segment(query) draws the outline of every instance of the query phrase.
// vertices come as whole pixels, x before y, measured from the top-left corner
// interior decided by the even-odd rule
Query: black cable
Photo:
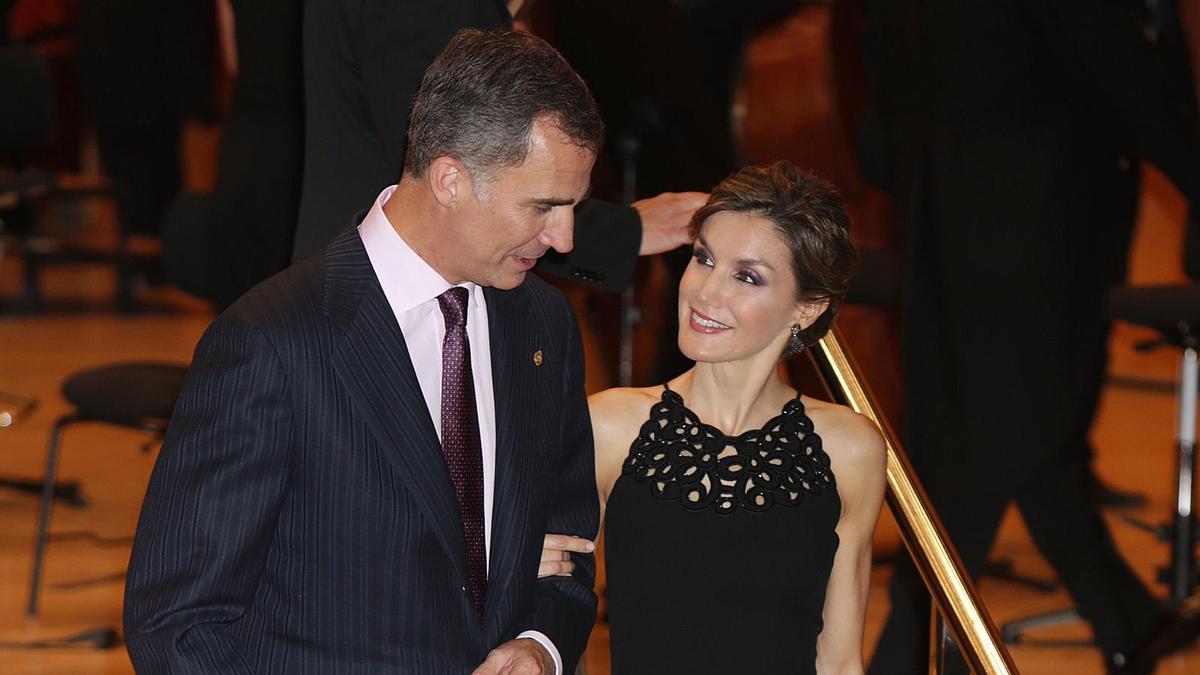
[[[126,575],[124,572],[120,572],[107,575],[53,584],[47,584],[46,589],[56,591],[73,591],[91,587],[110,583],[123,581]]]
[[[102,547],[110,547],[129,546],[134,540],[134,536],[104,536],[94,531],[86,530],[77,530],[73,531],[53,532],[47,534],[47,541],[57,542],[76,541],[86,541],[94,545]]]
[[[0,648],[7,649],[51,649],[74,648],[109,649],[120,644],[120,639],[115,628],[108,627],[92,629],[73,635],[52,639],[26,642],[0,641]]]

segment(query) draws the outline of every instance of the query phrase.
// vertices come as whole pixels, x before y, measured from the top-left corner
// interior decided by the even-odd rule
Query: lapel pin
[[[533,353],[533,361],[536,367],[540,367],[543,363],[544,360],[542,350],[538,350]]]

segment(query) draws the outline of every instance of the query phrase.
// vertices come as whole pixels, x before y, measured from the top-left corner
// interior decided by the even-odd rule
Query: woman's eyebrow
[[[752,258],[737,259],[736,263],[741,266],[759,266],[771,271],[776,271],[774,266],[763,260]],[[698,235],[696,240],[705,251],[712,257],[713,256],[711,248],[702,235]]]
[[[744,258],[737,260],[737,265],[748,266],[759,266],[775,272],[774,266],[763,260],[751,258]]]

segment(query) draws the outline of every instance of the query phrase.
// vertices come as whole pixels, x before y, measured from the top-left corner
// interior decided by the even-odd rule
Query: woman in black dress
[[[722,182],[695,216],[694,258],[679,282],[679,347],[697,365],[661,387],[607,390],[589,399],[594,430],[598,489],[605,512],[607,584],[613,673],[861,673],[863,628],[870,566],[870,546],[884,491],[885,455],[881,434],[871,422],[846,408],[800,395],[779,377],[779,361],[821,338],[831,324],[856,259],[841,198],[829,184],[786,163],[742,169]],[[542,574],[569,569],[568,550],[586,550],[588,542],[548,536]]]

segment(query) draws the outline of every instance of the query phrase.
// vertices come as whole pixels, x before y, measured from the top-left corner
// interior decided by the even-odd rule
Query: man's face
[[[453,262],[457,276],[484,286],[509,289],[519,286],[538,259],[551,248],[564,254],[573,247],[573,207],[586,195],[595,154],[575,144],[554,125],[538,120],[533,124],[529,154],[521,165],[492,170],[490,177],[476,178],[456,213],[452,228],[459,253]]]

